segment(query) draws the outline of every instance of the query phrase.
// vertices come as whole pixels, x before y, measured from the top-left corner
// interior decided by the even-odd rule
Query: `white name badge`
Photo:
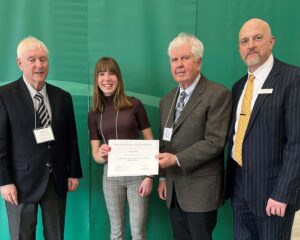
[[[33,131],[37,144],[43,143],[46,142],[53,141],[55,140],[53,132],[51,126],[48,127],[39,129],[34,129]]]
[[[173,128],[166,128],[165,126],[163,136],[163,140],[167,141],[171,141]]]
[[[258,92],[258,94],[272,94],[273,90],[274,89],[260,89]]]

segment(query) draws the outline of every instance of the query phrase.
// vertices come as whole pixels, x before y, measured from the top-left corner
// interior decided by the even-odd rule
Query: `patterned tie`
[[[176,123],[184,107],[184,102],[185,98],[187,95],[185,91],[182,91],[180,95],[180,98],[176,106],[175,121]]]
[[[245,134],[249,121],[251,113],[251,104],[253,93],[253,89],[255,76],[252,74],[250,74],[248,79],[247,84],[242,102],[241,112],[239,117],[238,126],[235,138],[234,145],[234,159],[241,167],[242,165],[242,147]]]
[[[40,120],[42,127],[44,128],[50,125],[50,117],[45,105],[44,100],[44,98],[42,94],[38,92],[34,97],[38,102],[38,105],[37,114]]]

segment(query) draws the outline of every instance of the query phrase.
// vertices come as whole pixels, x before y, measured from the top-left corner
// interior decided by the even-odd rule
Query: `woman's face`
[[[117,76],[112,72],[106,71],[104,72],[99,72],[98,75],[98,85],[104,96],[112,96],[115,92],[118,86],[118,81]]]

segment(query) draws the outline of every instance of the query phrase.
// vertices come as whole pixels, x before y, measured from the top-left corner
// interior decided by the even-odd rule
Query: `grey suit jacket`
[[[208,80],[202,75],[191,96],[174,127],[171,141],[165,141],[161,140],[161,148],[160,152],[167,152],[176,154],[181,166],[174,166],[166,169],[161,173],[166,177],[167,187],[167,206],[170,207],[174,187],[179,205],[184,211],[191,212],[202,212],[215,210],[222,205],[223,201],[224,154],[224,146],[226,142],[231,112],[231,93],[224,87]],[[171,127],[174,120],[175,110],[175,106],[170,110],[171,106],[176,94],[176,88],[163,97],[160,103],[160,114],[161,118],[160,127],[161,136],[163,136],[164,127]],[[171,111],[168,122],[166,122],[170,111]]]

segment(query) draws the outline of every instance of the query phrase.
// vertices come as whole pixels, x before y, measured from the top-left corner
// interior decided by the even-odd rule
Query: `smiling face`
[[[118,80],[116,75],[115,74],[115,73],[108,71],[100,71],[98,74],[98,86],[102,92],[104,96],[111,96],[115,93],[118,86]]]
[[[29,48],[24,51],[17,59],[17,63],[25,78],[28,83],[34,88],[38,91],[41,89],[45,82],[46,78],[48,74],[48,70],[49,66],[48,61],[48,54],[46,50],[42,48]]]
[[[265,22],[259,19],[251,19],[244,24],[241,29],[239,35],[239,49],[240,55],[242,59],[248,67],[249,71],[253,72],[265,62],[269,57],[272,53],[272,49],[274,45],[275,41],[274,37],[271,35],[271,31],[269,25]]]
[[[170,56],[171,72],[175,81],[180,84],[180,85],[184,90],[188,87],[194,82],[198,75],[200,71],[201,65],[201,59],[196,60],[192,52],[192,47],[190,44],[186,43],[184,44],[183,44],[178,47],[173,48],[170,52]]]

